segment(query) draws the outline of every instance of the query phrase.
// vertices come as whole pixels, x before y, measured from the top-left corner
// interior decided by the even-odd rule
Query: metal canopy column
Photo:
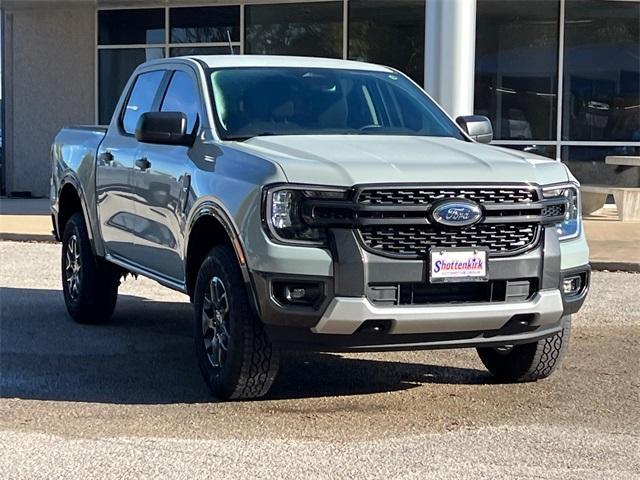
[[[452,117],[473,114],[475,54],[476,0],[426,0],[425,51],[425,89]]]

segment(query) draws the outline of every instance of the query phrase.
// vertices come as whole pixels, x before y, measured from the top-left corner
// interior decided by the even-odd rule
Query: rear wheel
[[[82,213],[78,212],[71,216],[65,226],[62,241],[62,254],[61,263],[63,292],[66,306],[69,313],[76,322],[90,324],[105,323],[110,319],[116,305],[118,288],[120,281],[120,273],[116,267],[95,256],[92,251],[89,237]]]
[[[226,399],[248,399],[261,397],[267,393],[276,377],[279,363],[278,352],[269,339],[260,321],[251,309],[245,285],[233,250],[227,246],[216,246],[211,250],[200,268],[196,283],[194,299],[195,317],[195,348],[200,369],[206,382],[216,397]]]
[[[571,327],[571,316],[565,319],[563,329],[558,333],[550,337],[528,344],[477,349],[480,359],[488,370],[501,381],[510,382],[530,382],[548,377],[560,363],[566,352],[569,340]]]

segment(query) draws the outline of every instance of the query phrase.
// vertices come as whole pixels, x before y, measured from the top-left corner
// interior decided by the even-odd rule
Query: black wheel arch
[[[61,180],[57,200],[57,215],[54,215],[54,225],[57,235],[57,239],[60,241],[66,224],[73,214],[77,212],[81,212],[84,218],[87,231],[92,247],[93,253],[96,254],[95,239],[92,222],[88,214],[88,209],[83,189],[79,181],[72,175],[68,175]]]
[[[185,284],[188,295],[193,299],[198,272],[202,263],[211,249],[217,245],[229,245],[235,253],[252,307],[255,313],[259,315],[259,311],[256,292],[246,260],[245,250],[235,225],[227,213],[219,206],[212,202],[206,202],[198,207],[189,224],[185,255]]]

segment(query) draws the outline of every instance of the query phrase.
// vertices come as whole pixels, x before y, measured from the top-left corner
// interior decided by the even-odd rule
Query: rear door
[[[191,172],[194,164],[189,160],[194,147],[153,144],[140,144],[138,153],[139,157],[134,164],[133,171],[135,194],[135,212],[138,219],[144,227],[143,234],[136,236],[136,255],[135,262],[145,266],[166,279],[179,283],[184,281],[183,255],[185,238],[183,234],[186,210],[190,192]],[[170,74],[166,90],[160,103],[160,111],[169,112],[182,112],[188,117],[187,131],[191,133],[200,128],[200,121],[203,117],[203,104],[195,72],[189,67],[177,67]]]
[[[166,70],[152,70],[140,73],[128,84],[125,99],[120,101],[104,140],[98,151],[96,169],[96,188],[97,208],[101,231],[107,253],[130,261],[134,256],[134,240],[139,224],[135,216],[133,200],[133,165],[138,156],[138,143],[134,135],[137,122],[142,114],[158,107],[160,95],[166,74]]]

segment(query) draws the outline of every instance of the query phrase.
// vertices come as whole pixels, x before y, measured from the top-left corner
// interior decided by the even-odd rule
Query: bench
[[[598,210],[603,207],[609,194],[612,194],[617,208],[619,218],[624,222],[631,221],[640,221],[640,188],[626,187],[620,187],[601,185],[581,185],[581,197],[582,211],[585,216]]]
[[[623,166],[627,166],[640,167],[640,156],[605,156],[605,163],[609,165]]]

